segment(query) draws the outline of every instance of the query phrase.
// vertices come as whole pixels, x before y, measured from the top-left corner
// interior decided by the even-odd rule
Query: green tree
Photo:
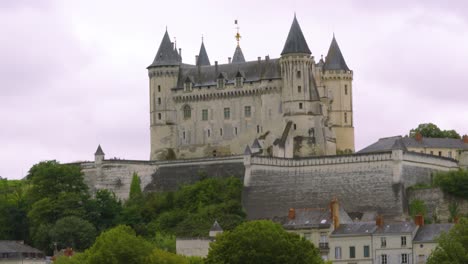
[[[156,249],[152,251],[152,252],[148,257],[145,263],[150,264],[162,264],[160,263],[169,264],[190,264],[189,260],[186,257],[178,255],[174,253],[168,252],[160,249]]]
[[[417,215],[422,215],[425,217],[427,213],[427,208],[423,200],[416,199],[411,202],[409,208],[410,214],[414,220],[414,218]]]
[[[316,263],[323,263],[318,250],[313,244],[295,234],[286,232],[280,225],[267,220],[262,220],[243,223],[232,231],[223,233],[217,237],[216,241],[210,244],[210,250],[206,260],[208,264],[228,263],[235,264],[246,264],[253,263],[257,264],[292,263],[307,263],[311,264]]]
[[[442,130],[436,125],[432,123],[424,123],[422,124],[421,124],[416,128],[410,130],[409,135],[411,137],[415,137],[415,135],[419,132],[423,137],[436,138],[454,138],[459,139],[461,138],[459,134],[454,130]]]
[[[54,225],[49,232],[49,234],[54,243],[55,241],[59,248],[65,248],[70,247],[78,251],[82,251],[86,249],[92,245],[96,236],[96,230],[94,226],[89,222],[78,217],[74,216],[69,216],[59,219]]]
[[[158,248],[169,252],[176,253],[176,238],[174,235],[162,233],[160,232],[156,232],[154,237],[152,241],[154,245]]]
[[[454,226],[448,233],[441,234],[437,241],[438,241],[438,246],[432,253],[429,258],[427,264],[464,264],[468,263],[468,218],[462,218],[459,223]]]
[[[459,169],[461,170],[450,171],[446,172],[439,172],[435,175],[434,182],[435,185],[438,186],[445,192],[461,198],[468,199],[468,170]]]
[[[131,201],[140,200],[142,197],[141,182],[139,177],[136,172],[135,174],[134,172],[132,179],[132,181],[130,186],[129,201]]]
[[[120,215],[122,211],[122,204],[116,197],[114,193],[108,190],[103,189],[97,191],[95,195],[94,199],[90,199],[86,205],[87,216],[86,219],[94,224],[94,225],[98,231],[103,231],[113,226],[117,225]]]

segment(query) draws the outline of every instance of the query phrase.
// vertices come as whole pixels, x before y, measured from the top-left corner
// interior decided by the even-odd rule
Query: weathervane
[[[237,41],[237,45],[239,46],[239,43],[241,36],[239,32],[239,28],[240,29],[238,25],[238,21],[236,18],[235,23],[237,31],[236,35],[235,36],[235,37]]]

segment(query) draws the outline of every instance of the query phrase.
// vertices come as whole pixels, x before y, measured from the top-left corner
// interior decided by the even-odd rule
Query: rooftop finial
[[[239,28],[240,29],[238,25],[238,21],[236,18],[235,23],[237,31],[236,35],[235,36],[235,37],[237,41],[237,45],[240,46],[239,44],[241,36],[239,32]]]

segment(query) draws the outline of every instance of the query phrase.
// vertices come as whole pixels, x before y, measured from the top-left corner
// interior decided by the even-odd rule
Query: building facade
[[[239,42],[232,57],[227,64],[210,63],[203,41],[195,65],[182,63],[181,50],[177,50],[166,31],[153,62],[148,68],[150,83],[151,160],[220,156],[242,154],[246,145],[251,145],[256,139],[261,141],[266,154],[273,155],[274,142],[280,140],[290,122],[288,133],[291,138],[290,143],[292,151],[286,152],[288,158],[324,155],[334,155],[338,151],[354,152],[354,136],[352,94],[353,72],[348,68],[334,35],[326,58],[316,62],[309,48],[295,16],[280,58],[260,57],[253,61],[245,61]]]

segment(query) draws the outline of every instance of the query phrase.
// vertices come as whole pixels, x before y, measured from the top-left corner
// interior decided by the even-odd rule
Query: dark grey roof
[[[215,219],[215,221],[210,230],[211,231],[223,231],[223,230],[217,221]]]
[[[262,148],[257,138],[256,138],[253,143],[252,146],[252,148],[256,148],[261,149]]]
[[[232,60],[232,63],[241,63],[245,62],[245,59],[242,51],[239,45],[237,45],[237,46],[234,53]]]
[[[468,150],[468,144],[464,143],[462,139],[442,138],[424,138],[423,137],[421,141],[417,141],[415,138],[409,137],[394,136],[394,137],[381,138],[376,142],[357,152],[360,153],[368,153],[385,151],[389,151],[395,149],[402,149],[403,146],[405,151],[408,148],[451,148],[455,149]]]
[[[311,54],[311,52],[308,46],[306,41],[299,24],[296,18],[296,16],[295,15],[286,41],[282,53],[281,51],[281,55],[292,53],[302,53]]]
[[[194,87],[203,86],[216,86],[216,81],[221,72],[225,78],[230,82],[234,83],[236,74],[240,72],[244,74],[245,82],[275,79],[281,79],[281,70],[279,62],[279,59],[268,59],[270,60],[252,61],[241,63],[221,64],[217,66],[199,66],[183,64],[180,69],[177,87],[174,89],[183,89],[183,85],[188,75],[194,79]]]
[[[331,218],[331,214],[329,209],[319,208],[305,208],[301,209],[295,209],[295,219],[290,219],[285,217],[282,223],[285,229],[293,229],[316,228],[325,228],[330,226],[334,222]],[[339,209],[339,222],[345,224],[352,223],[352,220],[341,206]]]
[[[196,65],[204,66],[208,66],[211,65],[205,48],[203,40],[202,42],[199,53],[197,63],[196,61]]]
[[[250,147],[247,145],[244,151],[244,155],[251,155],[252,153]]]
[[[425,225],[419,228],[416,235],[413,240],[414,243],[429,242],[435,242],[435,241],[440,234],[444,232],[448,232],[454,225],[455,224],[428,224],[430,225]]]
[[[334,35],[333,34],[333,38],[329,48],[328,52],[323,69],[326,70],[344,70],[349,71],[349,69],[345,61],[337,42]]]
[[[148,68],[159,66],[179,65],[181,61],[181,58],[174,47],[173,43],[172,43],[168,34],[167,29],[166,31],[160,45],[157,53],[155,57],[153,62]]]
[[[0,253],[43,253],[43,252],[30,246],[24,244],[18,241],[2,240],[0,240]]]
[[[385,224],[381,227],[378,227],[376,231],[375,230],[375,234],[392,234],[407,233],[411,233],[418,227],[412,222],[400,222],[398,223],[393,223]]]
[[[283,148],[285,147],[285,144],[290,130],[292,125],[292,121],[288,121],[282,134],[282,137],[280,139],[276,139],[273,143],[274,145],[278,145],[278,143],[280,147]]]
[[[98,145],[98,147],[94,155],[105,155],[105,154],[102,149],[100,145]]]
[[[375,222],[354,222],[356,223],[342,224],[336,229],[332,232],[331,236],[340,236],[353,235],[357,236],[364,235],[371,235],[377,228]]]

